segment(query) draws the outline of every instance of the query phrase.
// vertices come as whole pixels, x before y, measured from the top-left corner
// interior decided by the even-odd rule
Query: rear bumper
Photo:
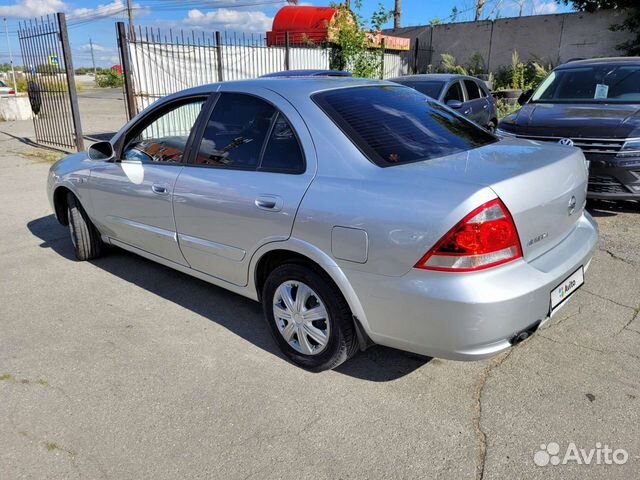
[[[634,160],[620,160],[612,161],[609,159],[602,159],[598,157],[591,156],[590,163],[589,183],[588,188],[587,197],[593,199],[624,200],[640,200],[640,159]]]
[[[585,212],[569,236],[553,249],[532,261],[519,260],[495,269],[465,274],[456,274],[413,269],[403,277],[387,277],[352,271],[345,271],[367,315],[367,333],[375,343],[430,356],[459,360],[473,360],[487,358],[508,349],[517,334],[527,329],[534,330],[550,318],[550,292],[581,266],[588,268],[598,237],[597,226],[589,214]]]

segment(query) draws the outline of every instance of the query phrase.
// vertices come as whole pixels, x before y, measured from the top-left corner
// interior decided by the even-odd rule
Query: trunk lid
[[[524,258],[529,261],[543,254],[561,242],[572,230],[583,212],[586,200],[587,177],[588,173],[583,154],[580,149],[517,139],[506,139],[499,142],[467,152],[428,161],[395,167],[421,170],[432,177],[490,187],[504,203],[513,217],[521,241]]]

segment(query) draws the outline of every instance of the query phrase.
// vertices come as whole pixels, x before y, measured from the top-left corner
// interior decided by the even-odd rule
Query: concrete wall
[[[472,56],[479,51],[489,70],[494,71],[500,67],[510,65],[513,50],[517,50],[523,62],[535,58],[555,64],[574,58],[587,58],[621,55],[615,46],[633,37],[629,32],[611,32],[610,25],[623,22],[624,14],[617,11],[607,10],[594,13],[575,13],[507,18],[490,21],[455,23],[432,26],[412,27],[403,28],[392,34],[408,38],[419,38],[418,65],[419,71],[426,71],[428,65],[438,66],[442,53],[452,54],[460,64],[467,64]],[[413,53],[408,53],[409,63],[413,65]]]
[[[27,120],[31,118],[31,106],[28,97],[24,94],[19,94],[17,95],[0,95],[0,121],[6,121]]]

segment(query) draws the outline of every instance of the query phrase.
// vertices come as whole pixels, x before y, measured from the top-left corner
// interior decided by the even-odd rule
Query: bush
[[[96,77],[96,83],[98,87],[105,88],[118,88],[123,86],[123,75],[114,70],[105,70],[105,71],[98,73]]]
[[[498,120],[501,120],[512,113],[516,112],[521,108],[519,104],[511,104],[502,99],[498,100],[497,99]]]

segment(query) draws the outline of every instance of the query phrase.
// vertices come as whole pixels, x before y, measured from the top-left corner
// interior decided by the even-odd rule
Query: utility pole
[[[481,18],[482,13],[487,1],[488,0],[477,0],[476,2],[475,17],[475,21],[479,21]]]
[[[395,0],[395,6],[393,14],[394,20],[394,25],[393,30],[394,32],[398,30],[401,26],[401,0]]]
[[[132,4],[132,0],[127,0],[127,9],[129,28],[130,35],[133,40],[133,38],[135,33],[134,24],[134,16]]]
[[[95,62],[94,51],[92,40],[90,37],[89,41],[90,45],[91,57],[93,67],[94,77],[94,82],[97,83],[97,71]]]
[[[15,72],[14,67],[12,54],[9,36],[8,31],[7,20],[6,16],[4,19],[4,23],[8,50],[12,75],[14,91],[17,95],[17,88]]]

